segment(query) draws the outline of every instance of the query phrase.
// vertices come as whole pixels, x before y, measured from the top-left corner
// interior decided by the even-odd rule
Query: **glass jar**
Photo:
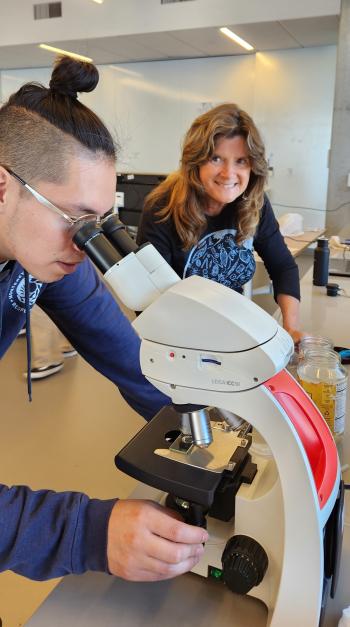
[[[333,343],[330,338],[324,337],[317,335],[309,335],[301,339],[299,346],[299,359],[302,359],[305,354],[308,350],[333,350]]]
[[[347,372],[341,363],[339,355],[334,351],[320,348],[306,351],[297,369],[298,377],[301,385],[312,399],[322,414],[328,425],[334,437],[344,434],[345,422],[347,383]]]
[[[296,347],[287,365],[286,364],[286,368],[291,375],[295,378],[297,379],[297,368],[299,364],[299,352],[297,348]]]
[[[293,377],[297,378],[297,369],[300,364],[304,358],[305,352],[312,349],[329,350],[333,349],[333,342],[329,338],[316,335],[309,335],[304,337],[295,348],[294,352],[291,357],[289,362],[286,367],[287,369]]]

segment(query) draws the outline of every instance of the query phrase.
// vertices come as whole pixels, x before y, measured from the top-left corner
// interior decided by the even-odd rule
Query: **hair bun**
[[[96,66],[91,63],[78,60],[68,56],[58,57],[54,67],[49,85],[51,91],[73,98],[77,98],[78,92],[91,92],[96,86],[99,79],[99,74]]]

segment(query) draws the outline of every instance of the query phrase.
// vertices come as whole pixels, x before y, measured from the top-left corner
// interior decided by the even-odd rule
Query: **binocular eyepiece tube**
[[[104,274],[117,262],[122,258],[138,250],[138,246],[128,234],[124,225],[115,214],[113,214],[101,223],[101,227],[94,224],[87,223],[81,227],[73,237],[73,241],[80,249],[85,251],[89,257],[98,268]]]
[[[74,235],[73,240],[76,245],[85,252],[103,274],[105,280],[128,309],[140,312],[144,310],[166,290],[180,280],[178,276],[152,244],[147,243],[139,247],[127,232],[125,227],[116,215],[112,214],[102,222],[101,226],[87,223]]]

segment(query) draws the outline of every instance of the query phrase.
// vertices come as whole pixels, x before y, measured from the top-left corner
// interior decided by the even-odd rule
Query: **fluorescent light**
[[[108,65],[109,68],[116,71],[127,74],[128,75],[139,77],[143,76],[142,75],[141,73],[127,69],[124,68],[119,66],[113,65]]]
[[[72,52],[61,49],[45,44],[39,44],[39,47],[50,52],[53,52],[57,54],[66,55],[76,59],[88,62],[92,62],[93,61],[91,58]]]
[[[254,50],[254,47],[252,46],[247,42],[241,38],[228,28],[227,27],[223,27],[219,29],[222,33],[241,46],[247,50],[250,51]]]
[[[98,4],[103,4],[104,0],[94,0],[92,1]]]

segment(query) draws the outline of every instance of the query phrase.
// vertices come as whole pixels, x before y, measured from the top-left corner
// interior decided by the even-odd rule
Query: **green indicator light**
[[[221,569],[213,567],[210,567],[209,571],[209,575],[213,578],[218,580],[221,579],[222,579],[223,573]]]

